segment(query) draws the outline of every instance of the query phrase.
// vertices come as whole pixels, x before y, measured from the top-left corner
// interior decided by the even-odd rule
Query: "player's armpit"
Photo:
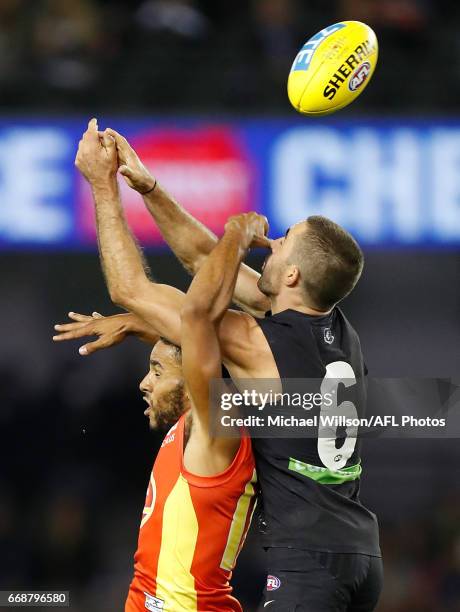
[[[279,376],[274,360],[266,339],[255,318],[246,313],[234,310],[228,310],[221,322],[219,329],[219,338],[221,346],[223,362],[233,379],[242,378],[275,378]]]

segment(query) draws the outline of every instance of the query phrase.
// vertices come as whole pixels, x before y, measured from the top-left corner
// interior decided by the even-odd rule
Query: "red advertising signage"
[[[200,127],[179,129],[161,127],[160,129],[143,132],[132,136],[128,135],[128,139],[146,165],[163,186],[195,217],[219,235],[229,215],[248,211],[254,208],[257,186],[256,165],[251,161],[243,141],[235,130],[229,127]],[[120,176],[121,197],[129,225],[144,245],[156,245],[162,241],[157,228],[146,208],[140,195],[130,189]],[[96,234],[93,204],[89,186],[79,178],[77,213],[80,237],[86,242],[94,242]]]

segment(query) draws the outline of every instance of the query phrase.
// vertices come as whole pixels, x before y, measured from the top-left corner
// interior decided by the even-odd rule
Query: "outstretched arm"
[[[100,254],[107,285],[112,301],[145,320],[161,335],[177,345],[181,344],[181,321],[180,314],[184,301],[184,293],[170,286],[157,284],[149,280],[141,252],[126,223],[121,205],[116,177],[118,162],[115,141],[108,133],[99,134],[96,120],[92,119],[80,143],[75,164],[91,185],[96,211],[96,219]],[[220,326],[219,333],[222,344],[223,360],[232,375],[243,378],[257,375],[260,359],[255,359],[257,343],[262,344],[260,358],[266,353],[266,342],[255,321],[249,314],[227,310]],[[258,245],[270,243],[265,237]]]
[[[96,120],[92,118],[80,143],[76,159],[76,165],[91,185],[96,213],[96,220],[100,257],[111,300],[144,319],[159,333],[175,343],[180,344],[180,310],[184,296],[183,292],[168,286],[152,283],[147,276],[147,267],[140,250],[126,223],[120,200],[116,175],[118,167],[117,153],[114,139],[108,134],[99,134]]]
[[[143,197],[145,205],[157,224],[165,240],[186,269],[193,275],[201,268],[205,259],[218,242],[215,235],[191,215],[177,202],[166,191],[152,176],[124,137],[114,130],[108,129],[107,133],[113,136],[116,142],[120,166],[120,172],[130,187],[139,192]],[[257,286],[257,282],[260,276],[256,271],[245,264],[241,263],[239,268],[233,300],[245,310],[256,316],[262,316],[270,307],[267,297],[261,293]]]
[[[191,284],[181,310],[182,330],[181,339],[183,372],[192,401],[193,409],[204,434],[209,436],[209,384],[211,379],[221,377],[222,355],[218,335],[218,328],[231,302],[240,265],[249,247],[255,236],[264,236],[268,228],[267,218],[253,213],[232,217],[227,224],[225,234],[204,262]]]

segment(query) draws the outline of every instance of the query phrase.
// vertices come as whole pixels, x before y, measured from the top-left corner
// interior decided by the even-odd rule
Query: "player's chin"
[[[151,410],[149,416],[149,429],[154,430],[167,431],[177,420],[173,414],[167,413],[155,412]]]
[[[271,292],[270,288],[271,288],[269,281],[267,279],[267,275],[264,276],[264,272],[258,280],[257,284],[258,288],[261,292],[262,293],[268,297],[270,297],[272,292]]]
[[[158,423],[156,415],[153,410],[150,408],[144,412],[145,416],[147,416],[149,424],[149,429],[154,430],[158,428]]]
[[[150,410],[149,415],[149,426],[150,430],[155,430],[162,429],[163,427],[163,423],[161,418],[159,418],[159,415],[152,410]]]

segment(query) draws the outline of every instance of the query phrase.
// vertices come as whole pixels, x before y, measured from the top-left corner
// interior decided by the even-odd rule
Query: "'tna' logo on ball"
[[[277,577],[272,575],[268,575],[267,578],[267,591],[273,591],[278,589],[281,585],[281,580]]]
[[[353,73],[350,78],[348,85],[350,91],[355,91],[363,85],[367,79],[371,71],[371,67],[370,63],[366,61],[357,68]]]

